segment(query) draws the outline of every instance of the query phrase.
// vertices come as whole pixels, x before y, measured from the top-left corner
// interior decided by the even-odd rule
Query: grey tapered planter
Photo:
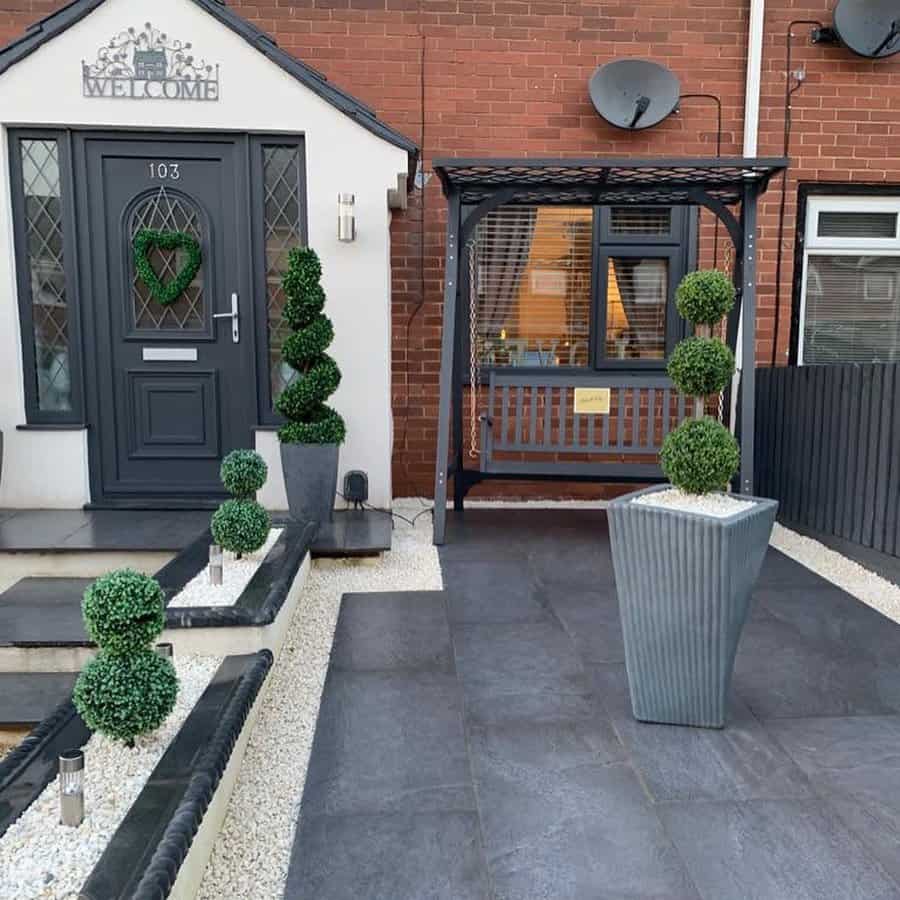
[[[725,519],[632,503],[638,495],[671,488],[664,484],[618,498],[610,503],[608,513],[614,570],[622,623],[629,685],[634,716],[640,721],[717,728],[724,727],[733,667],[740,634],[748,613],[751,593],[762,566],[778,507],[776,500],[740,496],[756,503],[752,508]]]
[[[323,523],[331,521],[336,496],[339,452],[339,444],[303,444],[282,442],[281,447],[281,458],[286,491],[291,518],[299,522],[315,522],[317,532]]]

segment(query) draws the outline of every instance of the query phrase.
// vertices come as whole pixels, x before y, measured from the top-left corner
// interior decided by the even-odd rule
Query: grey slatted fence
[[[757,370],[756,423],[756,492],[780,501],[779,518],[787,524],[793,523],[897,557],[900,553],[900,364],[770,367]]]

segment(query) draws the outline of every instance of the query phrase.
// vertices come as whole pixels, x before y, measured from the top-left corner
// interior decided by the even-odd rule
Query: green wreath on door
[[[195,278],[200,268],[202,260],[201,247],[196,238],[185,232],[152,230],[147,228],[139,230],[134,239],[134,262],[137,275],[146,286],[154,298],[163,306],[169,306],[175,303]],[[171,251],[183,250],[186,255],[185,263],[173,279],[165,283],[161,280],[150,263],[150,254],[156,249]]]

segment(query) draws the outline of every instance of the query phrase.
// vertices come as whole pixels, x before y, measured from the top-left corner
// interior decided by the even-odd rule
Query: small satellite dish
[[[629,130],[645,129],[658,124],[676,110],[680,97],[680,84],[677,78],[668,68],[655,62],[630,58],[610,62],[597,69],[589,81],[589,93],[594,106],[600,116],[614,126]]]
[[[856,54],[868,58],[885,58],[900,52],[900,4],[895,0],[840,0],[834,12],[833,25],[835,31],[843,44]]]

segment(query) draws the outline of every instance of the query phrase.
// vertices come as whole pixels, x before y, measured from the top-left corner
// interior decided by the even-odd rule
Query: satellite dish
[[[900,6],[896,0],[840,0],[834,12],[833,27],[842,43],[855,53],[866,58],[884,58],[900,52]]]
[[[670,115],[677,107],[680,97],[680,84],[677,78],[668,68],[655,62],[638,59],[622,59],[605,64],[594,73],[589,82],[589,93],[594,106],[600,116],[614,126],[629,130],[645,129],[656,125]]]

